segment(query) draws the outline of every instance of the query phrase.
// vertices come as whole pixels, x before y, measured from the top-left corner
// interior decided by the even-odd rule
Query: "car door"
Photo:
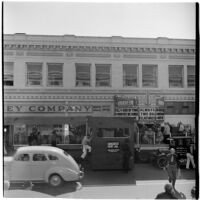
[[[32,155],[31,170],[31,174],[32,180],[39,180],[43,181],[45,176],[45,172],[48,170],[49,166],[49,164],[50,164],[48,159],[47,158],[46,154],[41,152],[42,153],[33,153]]]
[[[31,167],[30,160],[30,154],[26,153],[20,153],[15,156],[11,165],[10,178],[12,181],[29,180],[30,180],[31,177],[30,176],[31,169],[29,168]]]

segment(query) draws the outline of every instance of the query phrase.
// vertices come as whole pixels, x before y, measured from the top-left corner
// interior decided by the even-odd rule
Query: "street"
[[[164,185],[168,182],[166,172],[162,170],[156,168],[150,164],[141,164],[137,163],[132,171],[125,173],[119,170],[111,171],[112,170],[106,171],[103,170],[99,171],[85,170],[85,176],[80,183],[65,183],[62,187],[56,188],[49,187],[49,184],[34,184],[31,191],[28,193],[27,189],[23,188],[22,184],[11,184],[10,190],[4,192],[4,197],[27,197],[27,195],[30,197],[46,197],[69,198],[87,198],[91,199],[102,198],[110,198],[115,199],[124,198],[128,199],[129,198],[135,199],[140,198],[146,198],[150,199],[155,198],[156,195],[164,190]],[[191,198],[190,192],[192,187],[195,185],[195,171],[182,169],[181,178],[177,180],[176,187],[177,190],[183,192],[187,198]]]

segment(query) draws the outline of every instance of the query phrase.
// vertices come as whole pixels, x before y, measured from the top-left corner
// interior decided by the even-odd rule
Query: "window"
[[[40,63],[27,63],[27,85],[30,86],[34,85],[35,86],[41,86],[42,84],[42,64]]]
[[[14,78],[13,67],[14,63],[12,62],[5,62],[4,65],[4,85],[7,86],[13,86],[14,84]]]
[[[49,160],[58,160],[58,157],[50,154],[48,156]]]
[[[46,161],[47,159],[45,155],[43,154],[34,154],[33,157],[33,161]]]
[[[111,65],[103,64],[96,64],[96,86],[99,87],[99,86],[106,87],[110,87],[111,85]]]
[[[157,65],[142,65],[142,81],[143,87],[156,87],[158,86],[157,81]]]
[[[195,66],[187,66],[187,81],[188,87],[195,87]]]
[[[95,131],[97,131],[97,136],[100,137],[106,138],[107,137],[128,137],[130,136],[129,129],[127,128],[99,128]]]
[[[17,156],[15,160],[20,161],[29,161],[30,157],[29,159],[29,154],[21,154]]]
[[[183,66],[181,65],[170,65],[169,68],[169,87],[172,88],[179,88],[183,87]]]
[[[123,86],[131,86],[136,87],[138,86],[137,73],[138,69],[138,65],[129,65],[125,64],[127,65],[123,65]]]
[[[76,64],[76,86],[81,87],[87,86],[91,86],[90,70],[90,68],[91,64]]]
[[[48,65],[48,78],[47,85],[50,86],[62,86],[63,84],[63,64],[50,63],[46,65]]]

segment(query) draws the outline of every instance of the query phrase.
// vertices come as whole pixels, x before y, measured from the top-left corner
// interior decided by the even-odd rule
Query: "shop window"
[[[18,124],[14,125],[14,133],[13,137],[14,145],[24,145],[28,143],[27,131],[26,126],[25,124]]]
[[[76,64],[76,86],[78,87],[91,86],[90,68],[91,64]]]
[[[106,138],[109,137],[128,137],[130,136],[129,129],[127,128],[99,128],[95,131],[97,131],[97,136],[100,137]]]
[[[14,67],[13,69],[14,63],[12,62],[4,62],[4,66],[3,71],[4,69],[3,73],[4,71],[4,78],[3,76],[4,80],[4,86],[13,86],[14,84]]]
[[[38,140],[38,132],[40,132],[40,144],[47,145],[51,145],[52,139],[52,132],[55,131],[56,133],[56,141],[57,145],[62,144],[81,144],[82,140],[86,133],[86,128],[85,124],[83,125],[75,125],[77,126],[66,124],[57,124],[53,125],[39,125],[35,128],[37,129],[35,135],[36,135],[36,139],[37,141]],[[33,135],[33,127],[34,129],[35,125],[29,125],[27,129],[28,133],[28,136]],[[37,142],[36,140],[36,144],[37,144]]]
[[[42,86],[42,63],[27,63],[27,85],[30,86]]]
[[[51,63],[46,64],[48,65],[48,80],[47,85],[50,86],[62,86],[63,84],[63,64]]]
[[[111,65],[109,64],[96,64],[96,86],[99,87],[110,87],[111,85]]]
[[[181,65],[169,65],[169,87],[172,88],[179,88],[183,87],[183,66]]]
[[[195,66],[187,66],[187,83],[188,87],[195,87]]]
[[[137,76],[138,72],[138,65],[125,64],[124,66],[123,64],[123,86],[130,86],[137,87],[138,85],[138,77],[137,79],[138,75]]]
[[[143,87],[156,87],[158,86],[157,79],[157,72],[158,68],[157,65],[142,65],[142,81]]]

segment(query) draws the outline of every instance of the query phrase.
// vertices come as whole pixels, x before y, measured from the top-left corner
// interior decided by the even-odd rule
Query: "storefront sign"
[[[127,117],[127,116],[135,118],[139,117],[138,116],[138,98],[136,97],[119,96],[118,96],[116,96],[114,97],[115,103],[115,115],[123,117]]]
[[[35,112],[33,113],[40,112],[45,112],[49,113],[62,112],[92,112],[92,106],[90,105],[6,105],[5,108],[5,112],[13,113],[20,112],[26,112],[24,113],[31,112]]]
[[[146,122],[163,121],[164,119],[164,108],[158,107],[141,107],[143,108],[139,108],[139,121],[142,122]]]
[[[118,142],[108,142],[107,145],[107,151],[110,152],[119,152],[120,150],[120,143]]]

